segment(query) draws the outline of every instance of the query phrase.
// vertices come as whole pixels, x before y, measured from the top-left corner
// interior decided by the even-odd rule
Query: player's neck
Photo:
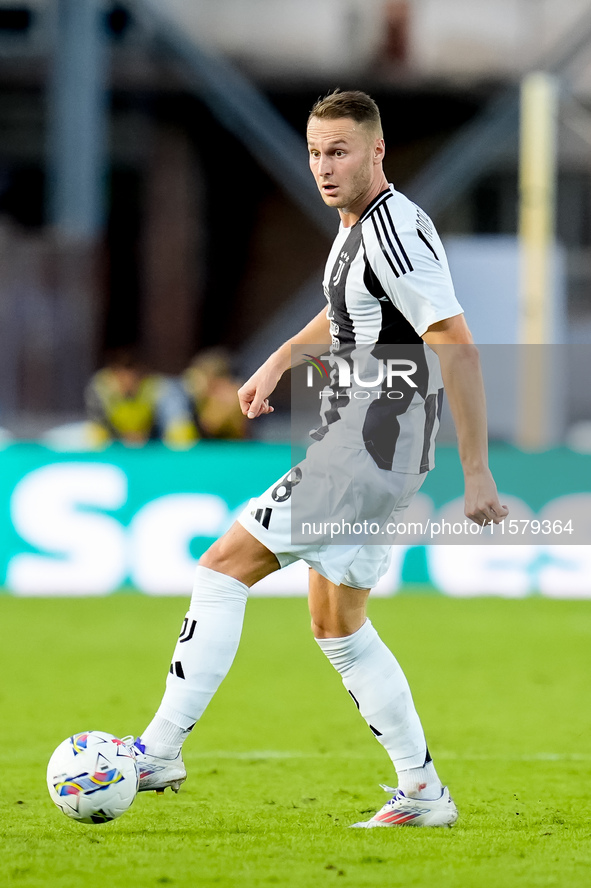
[[[377,198],[379,194],[388,189],[389,184],[383,172],[380,177],[372,186],[355,204],[348,207],[339,208],[338,210],[343,227],[349,228],[356,224],[362,216],[369,205]]]

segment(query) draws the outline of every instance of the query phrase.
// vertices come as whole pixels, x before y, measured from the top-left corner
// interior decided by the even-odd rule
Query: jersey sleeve
[[[456,298],[447,260],[441,241],[429,218],[411,203],[412,210],[405,212],[403,218],[399,219],[388,205],[392,201],[387,201],[376,209],[364,223],[364,242],[367,259],[383,290],[420,336],[434,323],[461,314],[463,310]]]

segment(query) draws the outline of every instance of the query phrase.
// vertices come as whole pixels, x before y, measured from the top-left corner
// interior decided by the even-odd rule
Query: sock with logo
[[[175,758],[184,741],[205,710],[232,665],[239,644],[248,592],[248,587],[236,579],[202,566],[197,566],[194,589],[189,609],[185,617],[173,656],[163,698],[156,715],[140,737],[149,754],[167,758]]]
[[[347,637],[316,639],[318,644],[342,678],[343,683],[374,735],[387,751],[397,772],[400,787],[408,796],[434,799],[440,797],[442,787],[428,752],[422,726],[415,708],[408,682],[397,660],[381,639],[368,618],[358,631]]]

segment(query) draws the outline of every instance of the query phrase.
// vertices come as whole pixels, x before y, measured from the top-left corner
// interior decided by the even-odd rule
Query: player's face
[[[312,117],[308,125],[307,135],[310,167],[324,201],[329,206],[337,208],[344,213],[361,211],[375,195],[376,187],[383,179],[382,163],[384,152],[384,139],[378,138],[367,127],[349,118],[331,120]]]

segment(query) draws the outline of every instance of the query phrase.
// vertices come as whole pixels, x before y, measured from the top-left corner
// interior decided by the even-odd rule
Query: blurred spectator
[[[86,406],[92,442],[96,447],[115,439],[131,446],[140,446],[150,440],[161,440],[168,445],[179,447],[190,446],[199,437],[182,387],[177,381],[158,374],[149,373],[132,350],[122,349],[113,352],[105,367],[95,374],[86,389]]]
[[[232,375],[229,354],[223,348],[212,348],[199,352],[183,375],[183,384],[192,405],[193,419],[199,433],[203,438],[218,439],[240,439],[246,437],[246,420],[240,409],[237,394],[240,383]]]

